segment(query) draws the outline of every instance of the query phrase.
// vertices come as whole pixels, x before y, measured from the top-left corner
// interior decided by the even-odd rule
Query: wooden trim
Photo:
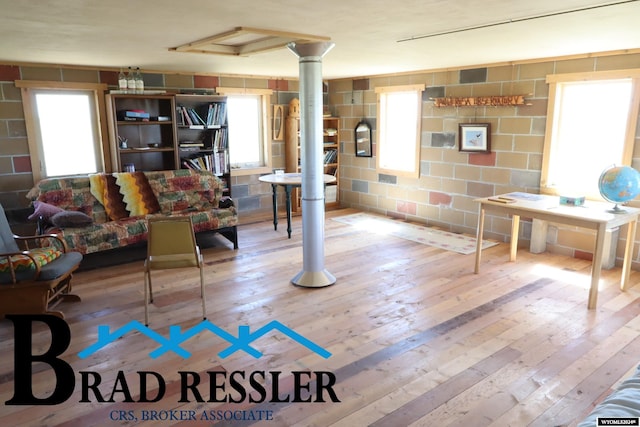
[[[636,132],[638,121],[638,117],[640,113],[640,73],[638,77],[633,79],[632,84],[632,97],[627,124],[624,150],[623,153],[623,158],[624,164],[629,165],[632,163]]]
[[[33,117],[33,107],[29,89],[25,87],[21,87],[21,94],[23,109],[25,117],[25,123],[27,134],[27,141],[29,150],[31,167],[33,179],[33,185],[42,179],[43,169],[43,165],[41,159],[43,158],[43,154],[37,142],[37,137],[34,136],[37,134],[36,121]]]
[[[227,96],[230,95],[273,95],[273,89],[248,88],[224,87],[216,87],[215,89],[218,94]]]
[[[377,95],[377,109],[378,125],[376,131],[376,139],[378,143],[378,149],[376,153],[376,169],[378,173],[383,173],[398,176],[413,178],[419,178],[420,174],[420,161],[422,109],[422,98],[420,94],[425,88],[425,84],[416,84],[412,85],[384,86],[374,88]],[[383,126],[382,122],[381,105],[380,98],[382,94],[394,92],[416,92],[418,96],[416,97],[417,107],[417,114],[415,140],[415,149],[413,171],[390,169],[380,165],[383,142],[381,135]]]
[[[70,82],[48,81],[15,80],[15,86],[21,88],[44,89],[86,90],[107,91],[108,85],[104,83],[88,83]]]
[[[562,119],[556,110],[557,98],[557,84],[560,83],[602,80],[627,79],[632,78],[632,85],[631,104],[628,113],[622,156],[622,165],[632,165],[638,115],[640,111],[640,69],[628,69],[626,70],[616,70],[548,75],[546,80],[549,84],[548,106],[540,181],[540,192],[544,194],[553,194],[558,195],[558,190],[550,186],[548,177],[550,165],[549,159],[551,155],[551,143],[553,136],[553,124]]]
[[[608,70],[602,71],[581,72],[577,73],[556,74],[546,75],[546,83],[556,83],[560,82],[563,83],[577,81],[608,80],[613,79],[636,78],[640,78],[640,68],[638,69]]]
[[[258,174],[273,173],[272,168],[265,166],[264,167],[250,168],[237,168],[231,169],[231,176],[241,176],[254,175]]]
[[[101,83],[88,83],[45,81],[15,80],[15,86],[21,89],[22,102],[25,121],[32,173],[34,184],[43,178],[42,151],[38,143],[36,123],[37,119],[33,116],[34,110],[31,94],[31,90],[60,90],[67,91],[71,90],[86,91],[92,91],[94,95],[96,128],[100,142],[100,157],[102,170],[110,170],[111,164],[111,151],[109,141],[109,135],[105,102],[105,93],[108,85]]]
[[[242,169],[232,169],[232,175],[246,175],[262,173],[270,173],[272,170],[272,126],[270,106],[270,97],[273,93],[273,89],[249,88],[223,87],[216,87],[216,93],[226,96],[239,95],[256,95],[261,97],[262,121],[263,154],[264,160],[264,166],[256,168]],[[234,172],[241,170],[244,172]]]
[[[412,85],[408,85],[386,86],[380,86],[375,88],[375,93],[379,94],[380,93],[398,92],[407,91],[421,91],[425,90],[425,84],[414,84]]]
[[[543,151],[540,182],[540,192],[546,194],[555,194],[556,192],[552,190],[548,183],[549,165],[549,159],[551,152],[551,144],[554,120],[556,105],[556,99],[557,85],[553,83],[549,85],[547,116],[544,141],[543,146]]]

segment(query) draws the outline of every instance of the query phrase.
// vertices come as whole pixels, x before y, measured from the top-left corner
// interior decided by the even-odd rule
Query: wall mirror
[[[363,119],[356,125],[355,130],[355,143],[356,157],[372,157],[372,130],[370,125],[367,121]]]

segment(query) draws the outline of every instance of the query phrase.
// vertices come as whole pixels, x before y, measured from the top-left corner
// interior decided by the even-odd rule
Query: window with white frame
[[[422,92],[425,85],[404,85],[406,86],[376,87],[378,115],[377,156],[377,167],[379,172],[403,176],[419,177]]]
[[[640,97],[640,70],[622,70],[618,71],[554,75],[548,76],[547,81],[550,86],[542,171],[541,176],[541,191],[550,194],[579,194],[594,199],[599,198],[598,184],[599,176],[606,167],[614,165],[631,165]]]
[[[33,176],[35,181],[48,177],[87,174],[104,171],[104,162],[102,133],[100,122],[100,108],[98,104],[99,94],[104,93],[104,85],[58,83],[54,82],[22,82],[15,83],[22,88],[26,124],[28,135]]]
[[[269,100],[272,90],[227,88],[217,88],[217,92],[227,97],[227,112],[230,147],[230,161],[232,169],[236,172],[254,173],[271,170],[271,157],[270,140],[268,136],[268,110]]]

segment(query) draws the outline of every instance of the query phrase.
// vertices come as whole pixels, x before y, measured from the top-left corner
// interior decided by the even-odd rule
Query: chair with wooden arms
[[[83,256],[77,252],[68,251],[65,241],[55,234],[46,234],[34,236],[18,236],[12,233],[3,207],[0,204],[0,319],[7,314],[50,314],[64,318],[64,314],[60,311],[49,311],[63,300],[74,301],[80,301],[79,297],[70,293],[72,273],[78,268]],[[42,243],[43,239],[50,241],[51,245],[46,247]],[[19,248],[18,241],[23,245],[24,249]]]
[[[153,303],[153,294],[151,276],[151,271],[167,269],[195,267],[199,269],[203,319],[206,319],[206,311],[203,262],[203,257],[196,242],[192,219],[188,216],[180,217],[150,218],[148,222],[147,255],[144,265],[145,277],[144,289],[145,307],[145,325],[149,325],[149,303]]]

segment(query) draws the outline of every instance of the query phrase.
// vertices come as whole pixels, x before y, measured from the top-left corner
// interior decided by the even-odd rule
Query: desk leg
[[[626,291],[629,281],[631,265],[631,261],[633,254],[634,241],[636,232],[637,224],[637,219],[628,223],[625,249],[623,265],[622,269],[621,286],[621,291]]]
[[[595,309],[597,304],[598,291],[601,271],[604,251],[604,247],[606,228],[604,224],[601,224],[597,231],[594,255],[592,263],[591,280],[588,302],[588,309]]]
[[[288,185],[285,185],[286,201],[287,224],[288,239],[289,238],[291,238],[291,230],[292,232],[291,225],[291,194],[292,186]]]
[[[510,250],[510,261],[514,262],[516,260],[516,256],[518,247],[519,229],[520,220],[520,216],[513,214],[512,217],[511,241]]]
[[[277,214],[277,185],[275,184],[271,184],[272,186],[272,198],[273,214],[273,218],[274,230],[277,230],[278,221]]]
[[[484,224],[485,210],[481,203],[479,213],[476,238],[477,240],[476,245],[476,249],[475,266],[474,273],[478,275],[480,267],[482,245]]]

